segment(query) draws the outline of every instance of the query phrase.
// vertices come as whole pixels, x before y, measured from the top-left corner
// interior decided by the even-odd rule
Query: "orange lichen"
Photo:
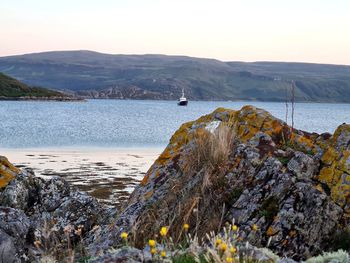
[[[277,234],[279,232],[276,230],[271,226],[268,227],[270,228],[268,228],[266,233],[268,237],[269,236],[273,236]]]
[[[311,149],[314,148],[314,144],[311,139],[304,137],[306,136],[298,136],[297,140],[296,138],[297,143],[301,145],[302,146],[307,147]]]
[[[148,172],[143,178],[141,182],[139,183],[143,186],[145,186],[147,183],[149,179],[150,174]]]
[[[291,230],[289,233],[289,236],[293,238],[294,237],[298,234],[297,233],[295,230]]]
[[[154,192],[155,191],[151,190],[149,191],[146,193],[145,193],[144,197],[146,198],[144,199],[148,199],[151,198]]]
[[[20,170],[12,165],[5,157],[1,157],[0,155],[0,189],[6,187],[9,182],[14,179],[16,175],[20,172]]]
[[[334,148],[330,147],[324,154],[322,157],[321,161],[326,164],[329,165],[331,165],[334,160],[338,157],[338,155]]]

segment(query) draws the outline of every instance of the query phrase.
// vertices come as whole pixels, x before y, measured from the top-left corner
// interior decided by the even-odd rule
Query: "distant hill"
[[[302,63],[272,62],[256,62],[252,63],[236,62],[223,62],[218,60],[197,58],[182,56],[148,55],[115,55],[105,54],[89,51],[58,51],[6,57],[0,58],[0,71],[10,75],[31,85],[42,86],[53,89],[73,91],[80,95],[97,98],[170,99],[177,99],[180,95],[181,89],[185,88],[186,96],[192,100],[245,100],[284,101],[286,94],[286,88],[290,87],[289,81],[294,80],[296,84],[296,100],[301,101],[334,102],[350,102],[350,66]]]
[[[0,99],[53,99],[57,100],[62,99],[66,100],[67,99],[71,99],[70,97],[60,92],[37,87],[31,87],[19,81],[0,72]]]

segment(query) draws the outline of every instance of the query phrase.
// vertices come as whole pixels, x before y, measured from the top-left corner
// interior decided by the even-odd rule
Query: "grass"
[[[184,234],[180,240],[174,241],[171,237],[171,232],[175,230],[170,227],[161,227],[158,232],[158,236],[153,236],[144,243],[142,249],[142,254],[151,259],[151,262],[202,263],[277,263],[281,258],[268,249],[268,245],[262,248],[254,248],[245,240],[238,227],[233,220],[232,223],[227,222],[216,232],[213,231],[206,234],[204,238],[200,240],[197,235],[196,228],[190,235],[189,225],[183,224],[183,230]],[[41,239],[37,239],[34,243],[38,253],[41,255],[39,263],[53,263],[57,262],[72,263],[88,263],[96,258],[89,255],[84,247],[84,241],[81,234],[80,227],[68,226],[64,229],[65,233],[63,240],[57,239],[56,230],[47,224],[41,234]],[[330,262],[347,263],[350,259],[349,254],[342,250],[335,252],[327,253],[308,259],[305,263],[326,263]],[[110,250],[110,253],[115,253],[120,249],[126,251],[130,248],[135,248],[135,233],[122,232],[120,236],[121,242],[119,246]],[[260,235],[258,225],[250,225],[250,235]],[[255,252],[264,254],[264,260],[254,257]]]

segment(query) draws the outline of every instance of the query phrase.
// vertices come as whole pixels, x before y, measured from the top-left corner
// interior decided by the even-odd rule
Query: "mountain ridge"
[[[200,58],[185,56],[176,56],[157,54],[133,55],[109,54],[86,50],[78,51],[55,51],[12,56],[0,57],[0,71],[31,85],[39,85],[53,89],[70,91],[87,98],[144,99],[177,99],[180,95],[182,87],[186,92],[186,96],[192,100],[242,100],[285,101],[286,93],[290,88],[290,81],[294,80],[296,84],[295,96],[297,101],[326,102],[350,102],[350,66],[344,65],[292,62],[272,62],[260,61],[256,62],[222,61],[214,59]]]

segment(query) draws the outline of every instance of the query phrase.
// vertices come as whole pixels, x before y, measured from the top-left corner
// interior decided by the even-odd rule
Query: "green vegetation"
[[[332,248],[335,250],[339,249],[348,250],[350,249],[350,230],[348,229],[345,230],[340,232],[335,233],[333,239],[331,243],[332,244]]]
[[[290,87],[289,81],[294,80],[296,85],[295,94],[295,101],[339,102],[350,102],[350,66],[314,64],[306,63],[258,62],[251,63],[235,62],[224,62],[212,59],[205,59],[182,56],[147,55],[111,55],[88,51],[64,51],[60,52],[49,52],[0,58],[0,71],[36,85],[58,89],[68,89],[87,96],[111,98],[160,99],[177,99],[180,95],[181,89],[185,88],[187,97],[191,99],[206,100],[245,100],[284,101],[286,96],[286,88]]]
[[[30,87],[23,83],[0,72],[0,97],[10,98],[29,97],[68,97],[62,93],[56,91],[52,91],[47,89],[35,87]]]
[[[289,161],[289,158],[287,157],[277,157],[277,158],[283,165],[287,165]]]
[[[270,197],[263,202],[262,205],[261,209],[259,213],[260,216],[264,216],[268,221],[272,221],[274,216],[278,213],[279,209],[278,205],[278,201],[276,198],[272,197]]]

